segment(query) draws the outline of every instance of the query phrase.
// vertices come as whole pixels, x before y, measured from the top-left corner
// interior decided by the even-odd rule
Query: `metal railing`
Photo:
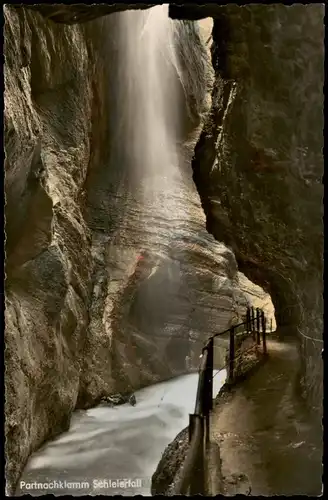
[[[236,380],[236,360],[252,349],[258,352],[262,337],[262,354],[267,355],[266,338],[266,320],[263,310],[251,308],[247,309],[245,321],[235,325],[224,331],[216,334],[209,338],[202,350],[194,414],[189,414],[189,449],[173,493],[180,495],[206,495],[206,476],[207,468],[206,457],[210,440],[210,415],[213,408],[213,380],[214,358],[214,341],[216,337],[229,334],[229,349],[228,362],[226,367],[228,372],[227,380],[228,384],[233,384]],[[236,357],[236,352],[240,346],[236,343],[239,336],[252,339],[253,343],[250,349],[243,351]],[[236,331],[244,326],[241,332]]]

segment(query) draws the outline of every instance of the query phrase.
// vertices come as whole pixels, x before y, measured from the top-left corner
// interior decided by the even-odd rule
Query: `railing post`
[[[247,307],[246,316],[246,326],[247,336],[249,335],[251,331],[250,316],[250,309],[251,308]]]
[[[257,345],[260,345],[261,341],[260,340],[260,311],[258,307],[256,310],[256,327],[257,341]]]
[[[195,421],[197,417],[197,415],[193,414],[189,414],[189,424],[188,431],[189,431],[188,435],[189,439],[189,443],[191,442],[195,427]]]
[[[210,413],[213,407],[213,369],[214,347],[214,339],[212,338],[208,341],[207,348],[207,361],[205,377],[204,397],[205,395],[204,404],[204,411],[206,430],[206,444],[208,444],[210,439]]]
[[[204,457],[205,459],[204,446],[204,439],[202,439],[202,446],[198,450],[195,466],[193,473],[190,479],[190,489],[189,493],[191,496],[201,494],[199,495],[204,495],[205,491],[205,464]],[[199,419],[201,427],[201,434],[204,438],[204,419],[199,415],[190,415],[193,421],[193,425],[195,425],[195,420]]]
[[[234,327],[231,327],[230,329],[229,358],[229,371],[228,382],[232,384],[234,374],[235,348],[235,342]]]
[[[262,311],[262,329],[263,347],[263,354],[265,355],[267,354],[266,337],[266,319],[264,313],[264,311]]]
[[[255,317],[254,310],[253,306],[252,306],[250,314],[251,318],[251,328],[252,336],[254,341],[256,340],[255,335]]]

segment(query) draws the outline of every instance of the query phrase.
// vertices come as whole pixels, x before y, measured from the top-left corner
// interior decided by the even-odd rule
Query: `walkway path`
[[[222,480],[221,493],[227,495],[244,494],[269,496],[274,495],[321,495],[321,486],[322,436],[320,430],[312,424],[302,403],[295,394],[295,385],[299,364],[297,346],[291,341],[270,340],[268,344],[269,360],[239,386],[224,396],[223,400],[214,410],[212,420],[212,442],[220,446],[220,456],[222,463]]]

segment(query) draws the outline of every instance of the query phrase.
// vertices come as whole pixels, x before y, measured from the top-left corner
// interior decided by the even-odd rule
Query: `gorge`
[[[202,342],[210,335],[224,329],[244,315],[246,305],[273,301],[278,329],[298,336],[302,361],[301,388],[316,415],[320,418],[322,399],[322,210],[323,6],[208,6],[196,8],[163,5],[135,11],[133,5],[115,10],[117,6],[50,6],[5,6],[5,77],[6,311],[5,361],[6,369],[6,482],[12,494],[29,456],[45,442],[69,428],[72,411],[93,408],[103,395],[134,390],[196,370]]]

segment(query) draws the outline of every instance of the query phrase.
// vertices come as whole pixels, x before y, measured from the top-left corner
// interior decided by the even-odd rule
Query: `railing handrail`
[[[189,488],[190,484],[190,477],[194,468],[194,458],[197,454],[197,451],[200,446],[202,438],[203,438],[202,433],[201,420],[197,419],[195,424],[194,431],[190,440],[190,444],[180,477],[175,488],[175,490],[179,492],[179,494],[184,495],[186,494]]]
[[[247,320],[243,322],[238,324],[232,325],[227,329],[222,332],[219,332],[215,334],[208,338],[207,343],[211,340],[211,339],[224,334],[227,333],[229,333],[232,327],[235,328],[239,328],[241,326],[246,326],[248,322]]]
[[[208,351],[206,351],[203,355],[201,361],[199,369],[199,373],[197,389],[195,407],[195,414],[202,415],[203,413],[203,399],[202,395],[204,384],[204,375],[206,367],[207,361]]]
[[[200,363],[194,414],[190,415],[189,432],[189,440],[190,446],[184,463],[182,469],[179,481],[174,489],[176,494],[186,494],[190,486],[192,494],[204,494],[204,491],[198,491],[198,486],[195,486],[195,477],[197,470],[194,470],[195,464],[200,463],[200,472],[202,475],[202,487],[205,488],[204,471],[204,437],[206,434],[206,443],[209,443],[209,434],[210,430],[209,419],[210,412],[213,407],[212,381],[213,377],[213,342],[215,338],[230,332],[229,379],[230,382],[230,372],[234,372],[235,348],[235,338],[237,335],[234,330],[242,326],[247,326],[247,333],[257,332],[257,338],[253,337],[257,344],[260,345],[260,328],[262,328],[263,344],[263,353],[266,354],[266,319],[263,311],[256,307],[256,317],[254,307],[247,307],[246,320],[240,323],[231,326],[222,332],[218,332],[208,338],[203,348]],[[212,393],[207,395],[206,391]]]

